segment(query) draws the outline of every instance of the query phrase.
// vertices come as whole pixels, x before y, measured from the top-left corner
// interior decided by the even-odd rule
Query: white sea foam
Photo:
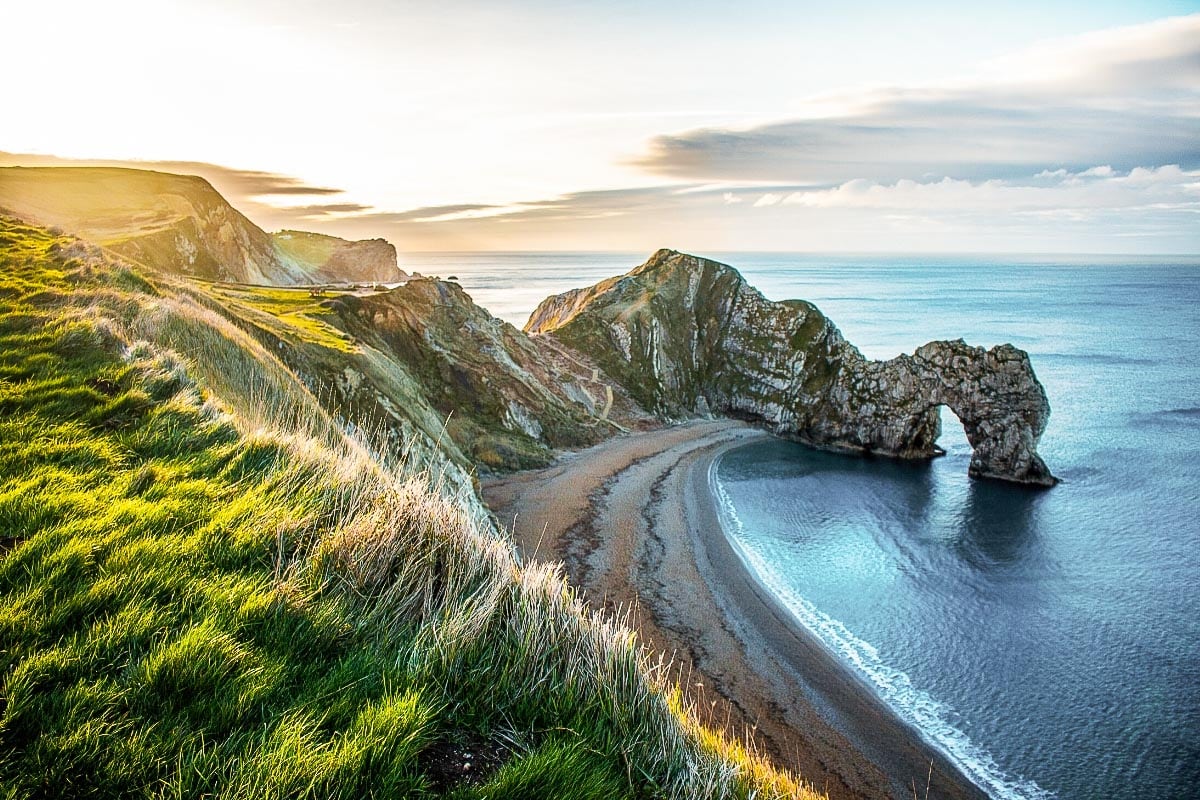
[[[1005,800],[1036,800],[1055,796],[1030,780],[1013,778],[1006,774],[991,755],[950,722],[954,710],[914,686],[907,674],[885,664],[875,646],[853,634],[844,624],[822,612],[791,588],[771,565],[747,543],[747,532],[729,496],[717,477],[718,459],[710,467],[709,482],[712,493],[717,500],[726,537],[750,573],[788,609],[797,622],[813,634],[873,687],[880,699],[904,721],[917,730],[926,741],[949,759],[972,781],[991,796]]]

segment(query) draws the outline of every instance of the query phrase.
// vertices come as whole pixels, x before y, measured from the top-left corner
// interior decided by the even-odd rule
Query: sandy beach
[[[861,681],[790,617],[747,571],[721,530],[708,480],[710,465],[724,452],[765,434],[741,422],[700,421],[617,437],[587,450],[567,454],[547,469],[501,476],[483,482],[483,496],[502,523],[511,529],[526,559],[563,561],[573,583],[597,606],[631,609],[631,621],[645,645],[677,660],[700,705],[713,708],[711,721],[739,739],[749,730],[761,751],[779,765],[797,771],[832,798],[886,798],[924,796],[932,762],[929,798],[976,798],[986,796],[888,710]]]

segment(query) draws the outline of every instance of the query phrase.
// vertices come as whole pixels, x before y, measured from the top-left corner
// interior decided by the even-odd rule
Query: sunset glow
[[[1193,252],[1200,248],[1200,18],[1193,3],[1027,4],[983,10],[929,2],[918,9],[868,3],[852,12],[833,12],[814,4],[634,4],[454,3],[163,3],[122,0],[106,4],[75,2],[12,4],[0,66],[17,80],[8,88],[7,117],[0,131],[0,164],[170,162],[159,169],[202,173],[263,226],[308,228],[348,236],[386,236],[403,249],[651,249],[663,244],[695,249],[961,250],[1131,252]],[[277,179],[268,186],[232,179],[238,173],[265,173]]]

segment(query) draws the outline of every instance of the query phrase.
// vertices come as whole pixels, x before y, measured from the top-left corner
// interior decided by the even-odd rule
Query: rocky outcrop
[[[392,283],[407,279],[407,273],[399,269],[396,250],[392,244],[382,238],[354,241],[310,232],[283,230],[272,235],[275,245],[283,255],[302,267],[313,282],[336,283]]]
[[[938,407],[945,404],[960,418],[974,451],[969,474],[1040,486],[1056,482],[1035,449],[1049,417],[1049,403],[1025,353],[1007,344],[985,350],[958,341],[928,343],[912,354],[885,361],[868,361],[813,304],[802,301],[769,302],[730,266],[664,249],[627,275],[547,299],[537,308],[524,329],[531,334],[547,334],[591,357],[648,409],[663,417],[721,414],[755,421],[777,434],[818,446],[911,458],[927,458],[941,453],[935,443],[940,432]]]
[[[536,341],[476,305],[457,284],[433,279],[416,279],[388,292],[340,295],[323,303],[358,345],[359,353],[338,356],[337,364],[350,365],[369,378],[368,390],[403,373],[409,389],[392,400],[408,416],[423,407],[474,464],[497,469],[529,468],[550,462],[554,449],[591,444],[620,431],[654,424],[654,419],[638,406],[621,387],[607,378],[591,360],[548,339]],[[385,365],[387,375],[375,376],[367,362]]]

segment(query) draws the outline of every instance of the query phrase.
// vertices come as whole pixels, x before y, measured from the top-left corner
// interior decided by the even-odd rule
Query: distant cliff
[[[353,242],[313,233],[286,230],[270,236],[249,221],[201,178],[138,170],[95,168],[0,169],[0,208],[15,209],[30,222],[56,225],[101,245],[111,255],[137,262],[154,273],[159,284],[235,323],[286,364],[341,422],[387,436],[397,455],[432,466],[447,458],[458,468],[522,469],[549,463],[556,449],[590,444],[622,430],[656,424],[654,419],[587,357],[548,339],[534,340],[480,308],[457,284],[429,279],[412,279],[393,289],[332,287],[315,296],[306,290],[284,288],[289,284],[378,284],[404,281],[408,276],[398,268],[395,247],[381,239]]]
[[[714,413],[754,420],[775,433],[818,446],[912,458],[932,457],[940,452],[935,443],[940,430],[938,407],[945,404],[959,417],[974,451],[970,475],[1048,486],[1056,481],[1035,450],[1051,409],[1025,353],[1007,344],[986,351],[961,342],[931,342],[912,354],[885,361],[868,361],[813,304],[802,301],[769,302],[730,266],[664,249],[629,274],[547,299],[535,311],[524,329],[531,334],[551,333],[564,344],[589,355],[648,409],[667,418]]]
[[[0,168],[0,209],[33,223],[57,227],[103,246],[111,252],[161,272],[217,281],[278,285],[356,281],[387,282],[403,280],[405,274],[397,268],[394,248],[381,240],[355,243],[316,234],[300,234],[303,239],[274,239],[231,206],[207,181],[198,177],[123,168],[10,168]]]
[[[406,279],[409,275],[398,267],[396,248],[383,238],[355,241],[309,232],[283,230],[271,235],[278,250],[297,264],[304,265],[315,282],[338,283],[390,283]]]

